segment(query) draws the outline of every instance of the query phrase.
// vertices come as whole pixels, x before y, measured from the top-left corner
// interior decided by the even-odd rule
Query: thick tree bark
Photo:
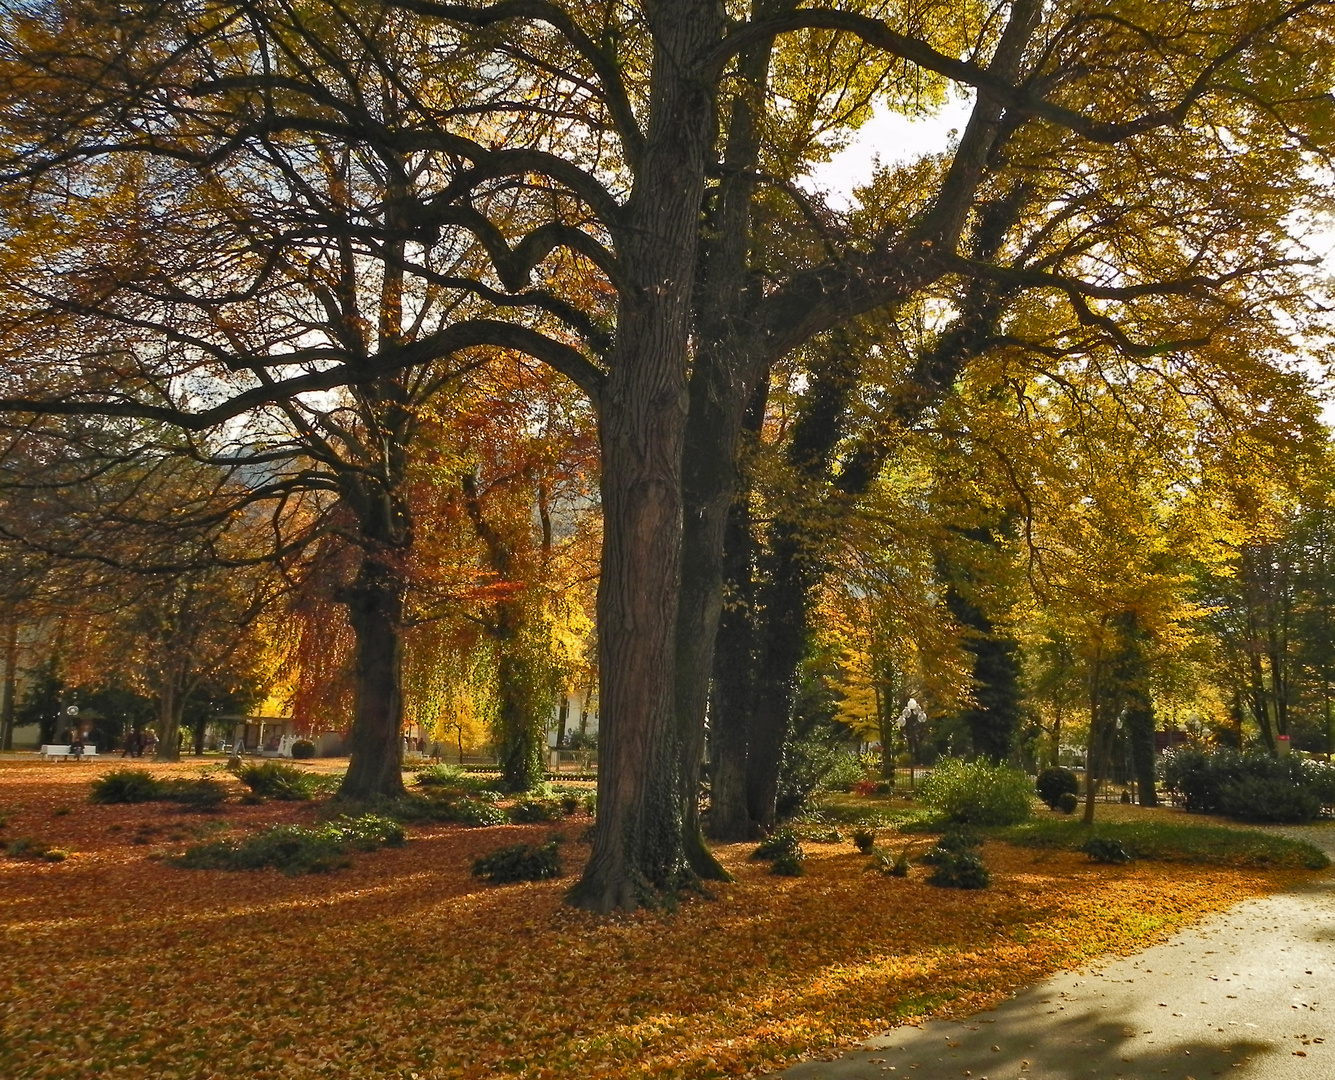
[[[346,603],[356,642],[354,715],[349,737],[350,764],[339,793],[345,799],[364,801],[382,797],[395,798],[405,793],[402,777],[402,628],[405,587],[400,571],[384,557],[369,551],[364,557],[356,582],[346,591]]]
[[[754,585],[755,542],[748,493],[743,490],[729,513],[725,543],[725,575],[730,589],[730,602],[720,616],[714,659],[711,715],[711,748],[712,766],[709,832],[714,839],[733,842],[751,838],[751,824],[746,795],[748,737],[754,700],[756,625]]]
[[[700,341],[690,383],[683,467],[683,556],[677,632],[677,717],[683,752],[682,775],[686,842],[692,866],[703,878],[725,879],[729,876],[704,845],[698,813],[698,791],[715,646],[724,589],[724,536],[738,487],[737,460],[748,402],[766,370],[750,322],[760,284],[754,280],[749,263],[751,240],[751,210],[760,143],[756,116],[763,105],[773,40],[756,44],[740,57],[724,152],[723,173],[708,220],[696,303]],[[784,0],[768,7],[791,6]]]
[[[1155,714],[1148,695],[1138,695],[1139,700],[1128,709],[1125,725],[1130,741],[1133,769],[1136,780],[1139,804],[1143,806],[1158,806],[1155,773]]]
[[[803,412],[794,424],[787,459],[795,474],[804,484],[801,508],[775,520],[770,529],[770,541],[759,605],[764,614],[756,680],[756,697],[748,733],[747,784],[748,815],[761,829],[768,830],[775,824],[780,773],[801,663],[807,648],[810,596],[824,569],[823,547],[839,515],[830,505],[819,511],[810,495],[816,491],[827,492],[835,449],[845,430],[850,398],[862,360],[860,344],[844,334],[836,334],[823,364],[815,373]]]
[[[598,815],[591,856],[583,878],[570,895],[574,904],[603,912],[619,907],[629,910],[652,899],[655,891],[673,891],[686,881],[689,872],[682,837],[679,740],[675,722],[673,670],[680,536],[680,443],[684,408],[682,383],[671,378],[673,341],[644,341],[634,369],[626,364],[624,380],[613,378],[602,408],[604,545],[598,601],[600,685]]]
[[[772,567],[762,589],[764,617],[761,655],[756,682],[756,699],[748,732],[747,801],[749,818],[763,830],[771,830],[776,821],[778,792],[785,740],[789,731],[799,669],[807,648],[809,595],[817,578],[793,528],[781,527],[771,545]]]
[[[629,280],[618,301],[617,337],[608,380],[600,399],[604,541],[598,602],[600,678],[600,757],[597,823],[586,873],[570,894],[571,903],[600,911],[638,906],[659,891],[674,891],[692,878],[683,837],[681,742],[677,723],[674,674],[682,529],[682,454],[687,404],[688,329],[706,161],[715,136],[715,78],[690,66],[718,40],[723,28],[723,8],[712,0],[677,0],[649,9],[655,47],[649,129],[631,197],[625,209],[625,249],[618,252]]]

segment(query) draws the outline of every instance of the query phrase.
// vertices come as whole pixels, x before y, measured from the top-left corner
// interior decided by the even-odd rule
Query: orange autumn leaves
[[[0,763],[0,812],[8,817],[4,840],[28,834],[77,852],[61,865],[0,858],[0,905],[6,938],[0,956],[0,1074],[10,1078],[155,1077],[277,1078],[702,1077],[753,1074],[864,1036],[906,1017],[981,1009],[1036,977],[1110,950],[1134,948],[1200,915],[1288,880],[1271,872],[1173,866],[1095,867],[1080,856],[987,845],[993,888],[962,893],[868,873],[851,844],[808,844],[805,878],[771,878],[742,845],[721,851],[738,882],[713,888],[714,899],[687,898],[678,911],[602,919],[563,907],[560,896],[588,850],[575,841],[585,821],[549,826],[415,827],[404,849],[357,856],[352,870],[293,880],[272,872],[229,873],[180,871],[153,857],[194,838],[312,817],[311,807],[231,805],[223,816],[185,815],[159,805],[102,808],[84,802],[94,767]],[[489,888],[469,876],[472,858],[503,843],[539,839],[559,830],[566,832],[566,881]]]

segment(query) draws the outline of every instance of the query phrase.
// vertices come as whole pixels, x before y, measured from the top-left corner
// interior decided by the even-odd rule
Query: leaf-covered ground
[[[46,764],[0,760],[0,843],[30,837],[74,852],[62,863],[0,857],[0,1077],[265,1078],[703,1077],[758,1074],[800,1056],[819,1054],[908,1018],[983,1009],[1029,981],[1102,953],[1137,948],[1205,913],[1291,882],[1294,873],[1145,863],[1107,868],[1068,852],[985,846],[994,885],[981,893],[935,889],[918,869],[906,880],[869,873],[851,844],[808,844],[805,877],[775,878],[740,845],[721,850],[738,882],[714,888],[715,899],[687,898],[675,914],[648,912],[606,919],[570,910],[560,902],[588,850],[576,841],[589,819],[577,817],[562,824],[471,829],[454,825],[414,826],[405,848],[355,856],[351,870],[291,879],[273,871],[188,871],[161,861],[199,836],[225,836],[277,822],[311,822],[310,804],[228,805],[222,814],[183,813],[168,804],[89,805],[88,782],[110,764]],[[565,880],[499,887],[482,885],[469,874],[473,857],[504,844],[544,838],[567,833]],[[183,764],[153,771],[197,776],[199,766]]]

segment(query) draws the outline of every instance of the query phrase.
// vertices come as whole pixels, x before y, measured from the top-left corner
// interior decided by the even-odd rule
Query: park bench
[[[98,757],[96,745],[85,745],[81,754],[72,754],[70,744],[43,744],[39,752],[43,760],[60,760],[70,758],[80,759],[85,758],[94,758]]]

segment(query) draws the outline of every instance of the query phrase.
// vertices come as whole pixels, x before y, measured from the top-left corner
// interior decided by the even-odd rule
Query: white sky
[[[918,119],[910,119],[897,113],[879,111],[858,130],[853,141],[829,161],[812,169],[811,184],[830,193],[837,204],[848,205],[853,189],[870,181],[877,159],[890,163],[910,161],[924,154],[944,152],[951,147],[951,131],[962,131],[972,106],[972,100],[951,100],[934,114]]]
[[[887,163],[910,161],[924,154],[943,152],[950,148],[953,136],[964,129],[973,101],[952,99],[933,114],[915,120],[890,111],[878,112],[860,128],[852,142],[828,161],[814,168],[809,182],[812,187],[825,191],[834,205],[844,208],[851,204],[854,189],[870,181],[878,159]],[[1335,279],[1335,225],[1309,232],[1307,239],[1315,254],[1324,260],[1320,272]],[[1325,405],[1323,417],[1328,426],[1335,428],[1335,388],[1329,373],[1313,371],[1313,375],[1325,383]]]

